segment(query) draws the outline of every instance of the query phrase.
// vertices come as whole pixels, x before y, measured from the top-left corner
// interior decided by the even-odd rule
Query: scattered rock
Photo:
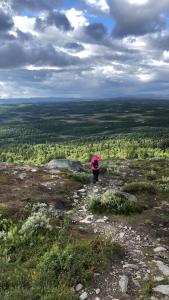
[[[96,289],[95,291],[97,295],[100,294],[101,289],[100,291],[100,289]]]
[[[24,180],[27,176],[27,174],[25,173],[20,173],[18,176],[19,179]]]
[[[80,223],[85,224],[91,224],[93,219],[93,216],[85,216],[87,217],[79,221]]]
[[[119,285],[121,289],[122,293],[124,293],[124,295],[127,291],[128,287],[128,283],[129,279],[128,276],[124,275],[122,276],[121,277],[119,283]]]
[[[133,278],[132,279],[132,280],[134,284],[137,288],[141,288],[141,286],[138,280]]]
[[[80,300],[85,300],[89,297],[88,296],[87,292],[85,292],[80,295]]]
[[[76,285],[75,290],[78,292],[82,290],[83,289],[83,285],[79,283],[79,284]]]
[[[166,248],[160,246],[156,248],[153,250],[155,253],[158,253],[166,251]]]
[[[159,282],[163,281],[164,279],[164,277],[159,276],[155,276],[157,277],[154,277],[154,281]]]
[[[80,189],[79,192],[81,193],[85,193],[86,191],[86,189]]]
[[[160,285],[158,286],[154,288],[153,287],[153,291],[158,292],[164,295],[169,296],[169,285]]]
[[[163,275],[168,276],[169,276],[169,267],[162,262],[160,261],[154,261],[158,267],[159,269],[163,274]]]
[[[96,220],[96,223],[104,223],[108,221],[109,220],[108,217],[104,216],[103,218]]]
[[[122,268],[127,268],[137,270],[140,268],[135,264],[126,264],[122,266],[124,267]]]
[[[125,236],[125,232],[120,232],[119,236],[121,239]]]

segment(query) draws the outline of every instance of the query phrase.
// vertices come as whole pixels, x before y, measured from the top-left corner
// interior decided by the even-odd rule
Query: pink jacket
[[[96,159],[98,163],[99,163],[99,161],[103,160],[101,158],[101,157],[94,155],[96,156],[93,156],[90,162],[91,169],[94,170],[100,170],[100,168],[98,164],[98,167],[94,167],[94,165],[93,164]]]

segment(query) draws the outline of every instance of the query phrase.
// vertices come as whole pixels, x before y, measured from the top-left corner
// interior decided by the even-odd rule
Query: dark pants
[[[92,170],[93,172],[93,181],[94,183],[98,181],[99,171],[100,170]]]

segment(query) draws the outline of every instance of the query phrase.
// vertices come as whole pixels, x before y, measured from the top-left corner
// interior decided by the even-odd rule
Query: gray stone
[[[138,280],[133,278],[132,280],[135,286],[139,288],[141,287],[141,286]]]
[[[80,223],[85,224],[91,224],[93,219],[93,216],[85,216],[87,217],[79,221]]]
[[[124,267],[122,268],[127,268],[137,270],[140,268],[135,264],[126,264],[122,266]]]
[[[169,267],[162,262],[160,261],[154,261],[158,267],[159,269],[163,274],[163,275],[168,276],[169,276]]]
[[[128,282],[129,280],[128,276],[124,275],[122,276],[121,277],[119,283],[119,285],[121,289],[122,293],[127,293],[128,286]]]
[[[82,189],[78,190],[80,193],[85,193],[86,191],[86,189]]]
[[[125,236],[125,232],[120,232],[119,236],[121,239]]]
[[[96,291],[95,291],[97,295],[100,294],[100,289],[98,289],[100,288],[96,289]]]
[[[153,287],[153,291],[158,292],[164,295],[169,296],[169,285],[160,285],[158,286],[154,288]]]
[[[53,169],[65,169],[67,170],[81,172],[83,169],[83,167],[80,161],[72,160],[60,159],[56,159],[51,161],[46,165],[48,167],[46,168]]]
[[[159,246],[160,247],[156,247],[153,251],[156,253],[158,253],[166,251],[166,248]]]
[[[96,220],[96,223],[104,223],[108,221],[108,217],[104,216],[103,218]]]
[[[88,296],[87,292],[85,292],[80,295],[80,300],[85,300],[89,297]]]
[[[78,292],[82,290],[83,289],[83,285],[79,283],[79,284],[76,285],[75,290]]]
[[[20,173],[18,176],[19,179],[24,180],[27,176],[27,174],[25,173]]]
[[[154,276],[154,281],[159,282],[163,281],[164,279],[164,277],[160,276],[156,276],[155,278]]]

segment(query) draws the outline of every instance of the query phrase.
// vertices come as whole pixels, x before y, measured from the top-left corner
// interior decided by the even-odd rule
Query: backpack
[[[93,167],[97,169],[99,167],[98,162],[99,161],[95,160],[93,162]]]

